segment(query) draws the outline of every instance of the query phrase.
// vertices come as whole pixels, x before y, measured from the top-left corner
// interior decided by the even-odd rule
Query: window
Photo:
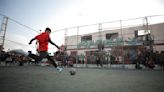
[[[135,30],[134,33],[135,37],[140,37],[144,36],[149,35],[151,31],[149,30]]]
[[[135,30],[134,33],[135,38],[136,38],[140,41],[144,41],[145,40],[146,41],[151,40],[151,37],[149,36],[151,31],[149,30]]]
[[[109,33],[107,34],[106,35],[106,39],[109,40],[113,40],[118,38],[118,33]]]
[[[81,37],[81,41],[91,41],[92,39],[92,35],[87,35],[89,36],[83,36]]]

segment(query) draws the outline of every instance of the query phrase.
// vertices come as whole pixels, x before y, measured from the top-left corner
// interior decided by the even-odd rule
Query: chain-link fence
[[[107,22],[93,24],[67,28],[57,31],[63,31],[65,41],[65,45],[67,49],[68,56],[72,57],[74,59],[71,59],[77,66],[80,65],[87,67],[92,67],[93,65],[98,66],[98,64],[109,67],[109,66],[113,64],[121,65],[125,66],[127,64],[136,64],[136,62],[141,61],[140,63],[144,63],[149,61],[147,60],[143,61],[143,60],[138,60],[139,56],[138,54],[140,51],[143,55],[147,53],[152,52],[152,54],[161,53],[163,52],[164,48],[164,32],[163,34],[164,26],[163,20],[164,16],[162,15],[157,15],[155,16],[149,16],[132,19],[122,20]],[[147,56],[142,56],[144,60],[150,57],[151,55]],[[154,59],[150,61],[157,63],[156,59]]]
[[[164,23],[163,18],[164,20],[164,15],[156,15],[154,16],[149,16],[131,19],[105,22],[79,26],[74,27],[66,28],[59,30],[52,31],[52,32],[51,36],[53,41],[54,41],[59,45],[65,45],[67,49],[67,54],[68,60],[66,61],[72,61],[77,66],[79,65],[87,67],[98,66],[108,67],[115,64],[120,65],[132,64],[142,60],[138,60],[139,54],[138,56],[138,52],[140,52],[144,55],[145,53],[153,51],[153,55],[156,52],[162,53],[164,49]],[[12,49],[20,49],[36,51],[37,44],[34,44],[30,46],[28,44],[31,38],[40,33],[39,29],[38,31],[37,31],[13,19],[9,18],[7,24],[6,23],[5,25],[3,20],[5,16],[1,16],[0,18],[2,22],[1,23],[1,32],[4,31],[2,27],[6,25],[7,29],[6,30],[5,39],[3,39],[4,34],[3,36],[2,33],[1,36],[1,46],[3,41],[4,41],[4,48],[5,50]],[[49,50],[50,52],[54,52],[58,49],[54,49],[56,48],[50,46]],[[148,56],[143,57],[147,59]],[[152,60],[156,63],[155,59]]]

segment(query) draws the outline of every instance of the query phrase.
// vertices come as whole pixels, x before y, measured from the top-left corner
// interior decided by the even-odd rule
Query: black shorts
[[[40,50],[39,55],[42,59],[47,57],[48,56],[48,52],[46,51],[41,51]]]

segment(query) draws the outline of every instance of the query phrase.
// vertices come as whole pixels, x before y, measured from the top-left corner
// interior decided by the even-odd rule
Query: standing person
[[[99,54],[96,58],[96,63],[98,68],[100,64],[100,67],[103,67],[101,59],[102,58]]]
[[[142,55],[143,55],[140,49],[138,49],[137,52],[137,58],[135,68],[138,69],[142,69],[142,66],[141,68],[140,64],[142,60]]]
[[[60,49],[56,44],[52,42],[50,37],[51,29],[50,28],[46,28],[45,30],[46,31],[38,35],[32,39],[31,40],[29,43],[30,44],[32,44],[33,41],[36,40],[39,42],[39,49],[38,47],[39,57],[40,55],[41,59],[46,58],[50,61],[51,61],[51,62],[56,69],[57,67],[57,71],[58,69],[60,73],[63,69],[57,66],[57,65],[53,59],[49,56],[47,50],[48,52],[48,43],[50,43],[55,46],[59,49]]]

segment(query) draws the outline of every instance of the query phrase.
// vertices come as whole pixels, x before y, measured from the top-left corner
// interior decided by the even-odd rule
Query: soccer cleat
[[[57,67],[57,70],[60,72],[64,71],[63,70],[63,68]]]

